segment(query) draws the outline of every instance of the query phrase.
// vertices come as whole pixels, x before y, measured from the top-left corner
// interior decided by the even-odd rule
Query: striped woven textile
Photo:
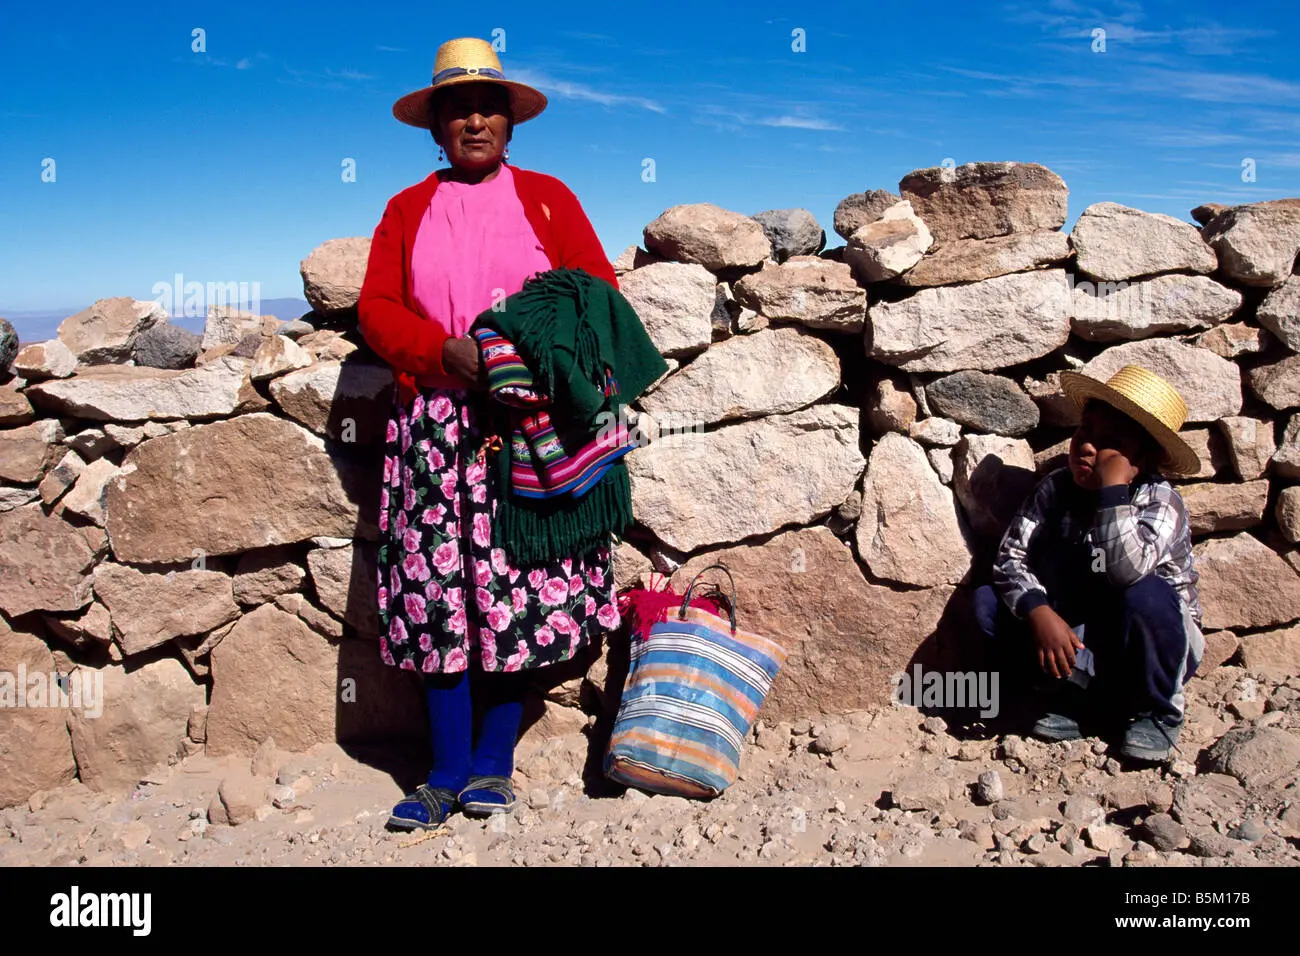
[[[739,629],[733,636],[728,621],[699,608],[689,607],[683,621],[675,608],[643,640],[633,642],[629,673],[606,756],[605,772],[613,780],[643,789],[684,796],[715,797],[736,780],[742,747],[787,653],[777,642]]]
[[[566,450],[547,409],[552,399],[536,388],[534,378],[511,342],[490,328],[478,328],[474,332],[487,373],[489,391],[494,398],[521,411],[515,418],[510,443],[511,465],[510,472],[511,492],[522,497],[540,499],[566,494],[579,498],[599,481],[612,465],[634,448],[624,416],[618,414],[616,427],[601,429],[572,453]],[[605,395],[618,395],[617,381],[607,372]]]

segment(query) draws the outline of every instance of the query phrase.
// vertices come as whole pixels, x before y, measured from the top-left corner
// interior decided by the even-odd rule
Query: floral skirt
[[[568,661],[598,634],[618,627],[609,546],[540,565],[516,566],[502,549],[491,547],[491,524],[501,490],[491,454],[478,461],[486,424],[486,395],[465,390],[425,388],[405,407],[397,397],[387,425],[379,519],[378,596],[381,658],[390,665],[428,673],[457,673],[476,659],[484,671],[516,671]]]

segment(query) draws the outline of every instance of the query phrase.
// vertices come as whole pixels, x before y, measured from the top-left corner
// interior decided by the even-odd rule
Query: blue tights
[[[444,787],[458,794],[473,776],[510,776],[513,772],[513,754],[522,714],[525,683],[521,673],[483,675],[482,686],[475,689],[484,706],[478,741],[473,743],[472,725],[473,715],[469,676],[466,670],[457,674],[433,674],[424,676],[432,740],[433,766],[428,778],[429,787]]]

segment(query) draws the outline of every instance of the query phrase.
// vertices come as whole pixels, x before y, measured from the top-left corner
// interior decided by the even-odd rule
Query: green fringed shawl
[[[540,391],[552,397],[551,416],[559,431],[562,425],[593,434],[600,428],[602,412],[618,415],[668,368],[630,304],[612,285],[581,270],[561,268],[538,274],[526,282],[521,290],[478,316],[473,327],[489,326],[513,343]],[[625,463],[621,458],[582,497],[526,498],[507,493],[501,496],[493,521],[493,545],[503,548],[516,564],[531,564],[580,555],[609,544],[611,535],[620,535],[633,521],[630,486]],[[501,488],[510,489],[510,444],[503,433],[504,449],[496,454]],[[608,398],[604,393],[606,367],[612,371],[620,392]]]

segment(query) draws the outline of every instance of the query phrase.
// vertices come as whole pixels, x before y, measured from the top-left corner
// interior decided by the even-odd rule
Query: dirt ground
[[[516,782],[520,805],[514,814],[481,820],[455,815],[436,833],[393,833],[385,829],[389,809],[412,783],[409,770],[389,773],[390,754],[347,752],[332,744],[295,756],[264,747],[253,760],[194,755],[159,769],[129,793],[94,793],[81,784],[34,796],[27,805],[0,811],[0,865],[230,865],[649,866],[672,865],[1048,865],[1203,866],[1300,864],[1300,801],[1294,769],[1265,787],[1246,787],[1233,776],[1205,771],[1205,749],[1232,727],[1273,727],[1283,761],[1300,727],[1300,680],[1258,686],[1238,668],[1224,667],[1190,684],[1188,718],[1178,759],[1161,767],[1128,767],[1113,757],[1113,744],[1091,739],[1050,745],[1013,735],[990,735],[900,706],[832,719],[757,727],[736,785],[709,803],[621,790],[592,773],[592,745],[586,734],[572,734],[518,749]]]

